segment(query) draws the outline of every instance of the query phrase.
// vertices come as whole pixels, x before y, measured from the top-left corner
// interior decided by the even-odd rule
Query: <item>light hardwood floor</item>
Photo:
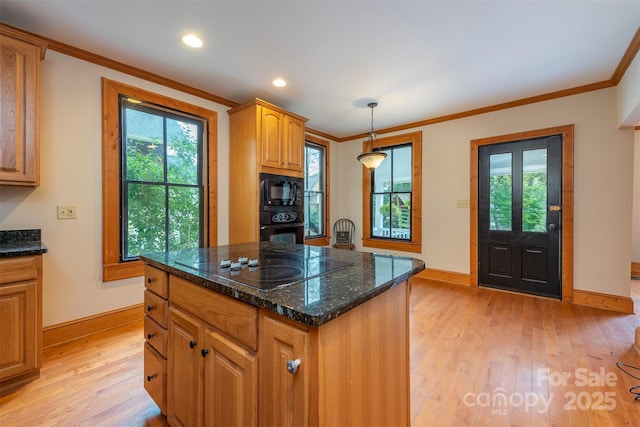
[[[635,328],[639,325],[639,317],[572,305],[546,299],[434,282],[414,281],[411,299],[411,396],[412,426],[488,425],[539,426],[640,426],[640,404],[628,390],[640,382],[622,373],[616,366],[617,361],[640,367],[640,357],[632,348]],[[165,426],[166,422],[143,388],[142,360],[143,326],[141,321],[71,343],[45,349],[41,378],[17,391],[0,399],[0,426],[34,426],[38,425],[81,426]],[[632,298],[640,298],[640,282],[635,281]],[[549,382],[560,383],[563,375],[567,377],[566,385],[549,386]],[[581,385],[585,378],[602,386]],[[500,405],[500,397],[506,398],[506,404]],[[543,402],[551,402],[546,409]],[[489,404],[495,398],[497,405]]]

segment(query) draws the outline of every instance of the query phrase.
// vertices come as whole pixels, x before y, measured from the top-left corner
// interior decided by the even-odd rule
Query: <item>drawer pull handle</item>
[[[189,344],[190,348],[192,349],[196,347],[197,343],[198,342],[192,341],[190,341]]]
[[[149,375],[146,377],[148,382],[149,382],[156,377],[157,377],[157,374],[152,374],[154,375]]]
[[[296,373],[301,363],[300,359],[295,359],[297,360],[289,360],[287,363],[287,369],[289,373],[294,374]]]
[[[149,312],[153,310],[155,308],[151,305],[150,305],[148,306],[147,307],[147,311]]]
[[[209,352],[209,350],[207,349],[202,349],[201,351],[202,357],[206,357]]]
[[[150,339],[155,335],[153,333],[148,333],[147,335],[147,339],[151,340]]]
[[[147,278],[147,283],[150,284],[155,280],[154,278],[150,277]]]

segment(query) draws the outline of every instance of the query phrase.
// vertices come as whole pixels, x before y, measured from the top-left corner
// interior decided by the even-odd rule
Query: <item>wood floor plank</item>
[[[640,356],[632,348],[635,328],[640,325],[640,317],[523,295],[415,279],[413,283],[410,308],[411,423],[413,427],[440,426],[640,426],[640,402],[635,402],[629,389],[640,383],[617,369],[617,361],[640,367]],[[144,389],[142,379],[143,325],[141,321],[72,342],[45,349],[41,378],[0,399],[0,426],[167,426],[166,420]],[[580,373],[598,376],[602,372],[613,378],[609,384],[585,385],[578,382]],[[610,397],[608,409],[595,401],[606,394]],[[632,282],[632,295],[640,295],[640,281]],[[549,408],[542,406],[541,398],[548,402]],[[538,400],[525,405],[525,398]]]

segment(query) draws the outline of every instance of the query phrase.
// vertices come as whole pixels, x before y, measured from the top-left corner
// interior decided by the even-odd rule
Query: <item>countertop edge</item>
[[[394,287],[409,279],[424,269],[424,262],[421,267],[415,268],[411,271],[404,273],[385,283],[378,285],[370,291],[362,294],[350,301],[337,307],[322,315],[313,315],[301,312],[291,307],[287,307],[273,302],[267,298],[252,294],[217,282],[211,279],[207,279],[195,274],[190,273],[184,269],[171,266],[140,255],[140,260],[152,266],[219,293],[259,308],[263,308],[308,326],[320,326]]]

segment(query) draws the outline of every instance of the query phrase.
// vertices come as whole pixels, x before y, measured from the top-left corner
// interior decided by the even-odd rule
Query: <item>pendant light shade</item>
[[[382,162],[386,158],[387,154],[374,147],[377,135],[373,130],[373,110],[378,104],[374,102],[368,104],[368,107],[371,108],[371,130],[368,134],[369,142],[369,151],[363,151],[357,158],[364,166],[370,169],[374,169],[378,167]]]

